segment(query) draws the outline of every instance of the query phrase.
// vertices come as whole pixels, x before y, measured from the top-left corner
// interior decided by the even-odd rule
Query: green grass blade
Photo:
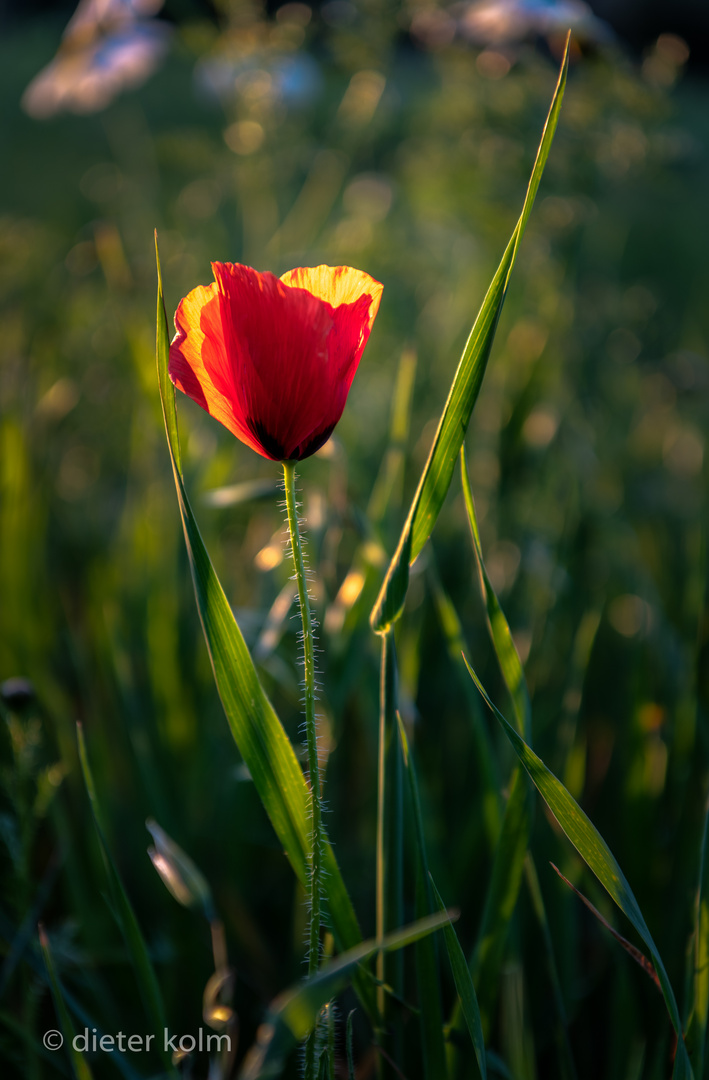
[[[434,937],[425,937],[416,944],[416,958],[419,1004],[421,1013],[422,1049],[424,1076],[430,1080],[438,1080],[446,1074],[446,1063],[437,950]],[[398,732],[404,767],[407,776],[413,811],[416,857],[416,918],[423,918],[434,910],[432,890],[429,873],[417,777],[401,716],[397,715]]]
[[[169,348],[170,344],[169,328],[165,310],[157,234],[155,229],[155,247],[158,285],[156,325],[156,355],[158,359],[158,374],[160,398],[168,441],[175,467],[180,475],[182,474],[182,464],[176,411],[175,392],[168,373]],[[165,362],[161,364],[161,357]]]
[[[198,610],[218,690],[232,733],[270,820],[296,875],[303,885],[307,883],[308,815],[309,791],[300,765],[282,725],[260,683],[254,664],[203,542],[185,490],[180,466],[178,431],[173,386],[168,376],[169,342],[160,268],[158,259],[158,321],[156,346],[158,378],[167,438]],[[340,950],[350,948],[362,941],[353,907],[331,847],[326,845],[324,855],[326,894],[333,932]],[[371,985],[358,978],[357,989],[370,1016],[374,1015],[376,1006]]]
[[[516,905],[521,885],[531,830],[533,807],[518,768],[512,775],[499,841],[495,848],[493,866],[474,954],[471,960],[472,973],[480,989],[480,1008],[486,1031],[491,1023],[509,927]],[[530,740],[531,724],[531,706],[524,672],[505,616],[488,576],[484,563],[472,492],[467,471],[464,447],[460,447],[462,485],[482,594],[485,605],[489,635],[506,685],[512,701],[517,728]],[[460,1008],[456,1007],[451,1023],[457,1026],[460,1021]]]
[[[391,952],[415,943],[435,931],[450,925],[451,913],[444,910],[387,935],[381,940],[371,939],[344,953],[336,959],[323,965],[317,974],[279,995],[271,1004],[266,1022],[261,1026],[258,1041],[248,1054],[240,1075],[240,1080],[263,1080],[280,1076],[286,1056],[296,1044],[306,1038],[313,1027],[324,1005],[351,982],[357,967],[379,951]]]
[[[403,872],[403,811],[402,807],[403,765],[397,730],[397,674],[396,651],[393,632],[381,637],[379,742],[378,749],[378,784],[376,850],[376,933],[381,940],[390,927],[402,925],[404,905]],[[383,1028],[391,1029],[392,1039],[389,1049],[398,1059],[403,1051],[403,1034],[399,1015],[392,1024],[387,1013],[388,999],[384,990],[385,983],[391,987],[396,998],[403,997],[404,965],[400,956],[389,958],[385,965],[385,954],[383,950],[377,956],[378,1008]]]
[[[77,723],[77,736],[80,762],[108,880],[113,912],[118,923],[133,965],[140,994],[151,1021],[154,1031],[161,1032],[167,1027],[164,1005],[157,977],[136,915],[124,887],[106,838],[106,831],[90,765],[82,725]],[[163,1056],[173,1075],[169,1052],[165,1051]]]
[[[497,985],[508,923],[514,909],[524,866],[534,909],[540,924],[549,962],[550,975],[560,1022],[560,1051],[566,1076],[576,1076],[569,1046],[565,1013],[544,905],[533,862],[527,848],[531,826],[533,807],[522,795],[521,780],[518,776],[509,802],[501,848],[496,853],[490,891],[487,899],[478,946],[473,964],[481,986]],[[485,567],[473,496],[466,462],[465,447],[461,445],[460,458],[462,487],[482,594],[485,605],[489,633],[504,680],[512,702],[517,731],[531,743],[531,704],[524,671],[507,621]]]
[[[673,1076],[677,1078],[689,1078],[693,1075],[682,1033],[682,1028],[675,996],[661,958],[632,891],[611,851],[591,821],[560,782],[526,743],[504,716],[491,701],[476,674],[466,660],[466,666],[479,691],[502,727],[525,769],[568,838],[615,902],[627,917],[648,948],[659,979],[668,1013],[678,1039],[677,1051]]]
[[[531,744],[531,704],[524,671],[506,618],[487,573],[484,561],[472,490],[467,467],[464,444],[460,451],[460,458],[462,487],[482,594],[485,603],[488,628],[502,675],[511,698],[518,732]],[[565,1012],[548,923],[534,863],[528,851],[525,860],[526,876],[534,910],[540,925],[548,959],[551,982],[560,1023],[559,1051],[565,1076],[575,1077],[576,1073],[570,1049]],[[523,850],[520,842],[508,866],[515,871],[511,877],[518,882],[519,859]],[[499,911],[498,906],[493,901],[492,910]]]
[[[480,991],[480,1007],[485,1031],[491,1022],[510,922],[516,906],[523,875],[532,822],[533,808],[527,787],[517,768],[510,781],[510,790],[498,843],[495,848],[492,872],[475,950],[471,963],[472,972]],[[531,726],[531,708],[524,672],[507,621],[488,577],[483,558],[473,498],[466,466],[464,448],[460,449],[462,485],[482,594],[485,603],[489,634],[513,705],[517,728],[528,736]],[[457,1026],[460,1020],[460,1008],[456,1007],[452,1023]]]
[[[370,618],[373,629],[380,633],[400,616],[408,587],[409,566],[416,558],[430,535],[448,490],[455,465],[482,382],[518,249],[532,208],[556,128],[563,98],[568,68],[569,44],[568,39],[556,88],[544,129],[521,214],[474,324],[460,360],[435,436],[398,544]]]
[[[198,609],[220,696],[235,739],[275,830],[300,881],[306,882],[307,822],[307,786],[289,740],[262,688],[250,655],[204,545],[185,490],[179,464],[179,445],[173,387],[168,374],[169,344],[161,281],[159,276],[157,352],[159,386],[179,505],[190,562]]]
[[[73,1040],[76,1033],[66,1006],[61,988],[51,953],[48,939],[44,930],[40,925],[39,930],[40,944],[46,967],[58,1019],[73,1072],[76,1080],[93,1080],[91,1070],[88,1063],[79,1051],[74,1048]]]
[[[449,923],[444,929],[444,939],[462,1011],[474,1048],[479,1074],[483,1080],[487,1080],[487,1065],[481,1017],[474,985],[467,961],[453,926]],[[445,910],[441,897],[432,879],[431,883],[439,909]]]
[[[475,511],[474,501],[466,463],[465,449],[462,445],[460,451],[461,474],[464,499],[470,527],[482,595],[485,603],[489,632],[504,680],[511,697],[518,731],[527,741],[531,743],[531,705],[523,668],[506,618],[488,576],[483,559],[479,532]]]
[[[696,905],[693,948],[690,953],[692,968],[690,975],[690,983],[692,987],[692,1009],[687,1028],[687,1048],[697,1080],[702,1080],[704,1073],[704,1063],[707,1023],[709,1015],[709,805],[705,817],[700,863],[699,886]]]
[[[472,975],[479,990],[479,1003],[484,1029],[489,1031],[500,982],[500,975],[510,924],[518,899],[529,841],[532,817],[529,792],[518,767],[513,773],[510,783],[510,792],[496,849],[486,898],[475,948],[470,964]],[[456,1005],[451,1023],[455,1028],[460,1026],[460,1010]]]

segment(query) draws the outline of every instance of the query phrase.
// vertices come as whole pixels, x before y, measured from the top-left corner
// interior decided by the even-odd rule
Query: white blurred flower
[[[569,30],[582,41],[602,42],[610,38],[611,32],[608,26],[594,15],[589,5],[581,0],[474,0],[458,8],[460,32],[467,38],[480,46],[501,45],[520,42],[530,37],[544,36]]]
[[[80,0],[77,10],[67,26],[55,58],[35,77],[24,92],[21,103],[27,114],[38,119],[48,118],[60,112],[91,113],[104,109],[120,92],[140,85],[150,76],[165,55],[170,31],[168,26],[150,19],[162,6],[164,0]]]

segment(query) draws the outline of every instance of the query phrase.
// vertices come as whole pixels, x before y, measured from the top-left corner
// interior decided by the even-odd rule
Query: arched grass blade
[[[524,671],[506,618],[490,580],[484,562],[473,496],[467,468],[465,447],[461,445],[460,458],[462,487],[480,582],[481,591],[485,604],[489,633],[504,680],[511,698],[518,732],[531,744],[531,704]],[[520,813],[527,816],[527,820],[521,817],[512,859],[506,860],[496,853],[495,866],[507,866],[508,892],[511,899],[521,880],[519,860],[523,860],[533,906],[540,924],[549,962],[550,975],[560,1022],[560,1053],[566,1076],[575,1077],[576,1073],[569,1045],[565,1013],[543,900],[531,854],[523,849],[524,831],[526,826],[525,850],[531,833],[532,809],[528,800],[519,804]],[[494,896],[489,896],[485,912],[493,911],[498,922],[500,918],[500,908]],[[498,934],[506,936],[506,924],[500,923]],[[485,940],[482,934],[480,945]]]
[[[250,1051],[240,1074],[240,1080],[266,1080],[280,1076],[287,1055],[297,1043],[307,1037],[326,1003],[349,984],[358,966],[380,951],[395,951],[420,940],[435,931],[450,925],[450,920],[457,915],[444,910],[387,935],[382,941],[371,939],[362,943],[321,967],[317,974],[279,995],[271,1004],[266,1021],[260,1026],[257,1043]]]
[[[472,329],[462,355],[423,471],[403,529],[370,619],[373,629],[380,634],[400,616],[408,586],[409,566],[417,557],[430,535],[448,490],[455,465],[482,382],[518,249],[532,208],[557,125],[565,88],[569,56],[569,39],[567,39],[562,65],[520,216]]]
[[[307,880],[308,814],[309,793],[303,773],[284,729],[261,685],[252,659],[205,547],[185,490],[181,469],[174,388],[168,376],[169,339],[156,238],[158,289],[156,353],[159,385],[167,438],[198,610],[218,690],[232,733],[271,822],[298,879],[304,885]],[[352,904],[330,845],[326,845],[324,855],[326,894],[333,932],[339,948],[348,949],[362,941]],[[357,978],[356,985],[363,1004],[370,1016],[375,1016],[376,1006],[371,983]]]
[[[509,626],[485,567],[473,496],[467,468],[464,444],[460,452],[461,478],[463,492],[483,598],[485,603],[488,629],[502,675],[511,698],[518,732],[531,744],[531,705],[525,674]],[[526,876],[533,906],[539,922],[547,953],[551,980],[559,1018],[561,1063],[566,1076],[575,1077],[576,1073],[569,1042],[565,1012],[548,923],[534,863],[530,852],[522,853],[522,829],[527,825],[527,843],[531,831],[532,807],[526,802],[527,823],[522,817],[517,832],[519,839],[511,859],[501,858],[501,852],[497,851],[492,881],[494,885],[498,864],[502,867],[502,875],[508,877],[510,899],[514,893],[515,882],[518,890],[520,880],[518,860],[524,859]],[[492,911],[496,920],[500,923],[500,904],[493,895],[489,895],[484,914]],[[484,919],[480,942],[481,948],[485,939],[485,923]],[[506,924],[501,922],[497,932],[506,934]],[[520,802],[519,811],[524,814],[524,806]],[[490,985],[486,978],[480,985]],[[497,972],[493,979],[497,983]]]
[[[625,914],[647,946],[659,979],[668,1013],[678,1039],[673,1077],[677,1080],[686,1080],[693,1075],[682,1033],[682,1027],[675,997],[661,958],[632,891],[611,851],[591,821],[565,788],[527,744],[492,702],[471,666],[465,661],[470,675],[482,696],[502,727],[525,769],[570,841],[615,902]]]
[[[79,1051],[74,1048],[73,1041],[76,1033],[67,1008],[54,964],[47,936],[41,925],[39,931],[40,944],[46,967],[51,991],[64,1041],[71,1064],[75,1080],[93,1080],[92,1073],[87,1061]]]
[[[125,890],[106,839],[106,831],[89,761],[82,726],[77,723],[77,735],[80,762],[108,880],[112,909],[127,947],[135,973],[139,991],[155,1033],[163,1031],[167,1026],[162,996],[157,978],[136,914]],[[168,1051],[162,1051],[170,1075],[175,1075]]]
[[[689,1055],[697,1080],[702,1080],[704,1073],[704,1064],[707,1024],[709,1016],[709,805],[705,817],[701,851],[699,885],[696,906],[693,947],[690,953],[690,958],[693,968],[690,981],[692,988],[692,1010],[688,1021],[686,1042]]]
[[[486,1025],[490,1022],[499,980],[509,926],[516,906],[523,875],[533,816],[533,806],[527,786],[523,781],[518,767],[513,774],[509,787],[510,792],[504,816],[499,842],[496,848],[489,887],[471,967],[480,992],[480,1009]],[[464,449],[460,447],[461,481],[483,600],[485,604],[489,635],[513,706],[517,730],[531,742],[531,705],[524,672],[508,623],[486,571]]]

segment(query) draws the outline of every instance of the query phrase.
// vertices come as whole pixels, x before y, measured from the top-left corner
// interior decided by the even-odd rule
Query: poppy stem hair
[[[295,494],[295,461],[284,461],[283,465],[287,515],[302,623],[304,676],[304,704],[308,766],[311,794],[310,874],[308,896],[310,915],[308,938],[308,976],[314,975],[318,970],[320,959],[320,932],[321,916],[323,835],[321,790],[318,755],[315,707],[315,669],[313,628]],[[315,1078],[316,1028],[307,1041],[305,1053],[305,1079]]]

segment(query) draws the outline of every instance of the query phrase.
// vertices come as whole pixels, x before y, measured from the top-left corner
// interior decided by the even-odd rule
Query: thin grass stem
[[[378,768],[378,794],[376,848],[376,930],[379,941],[390,931],[403,924],[403,811],[402,807],[403,765],[397,734],[397,687],[396,650],[392,628],[382,634]],[[395,1015],[392,1031],[389,1002],[403,997],[403,956],[399,952],[387,959],[381,950],[377,958],[377,1003],[380,1022],[379,1039],[389,1038],[395,1059],[400,1061],[403,1050],[403,1035],[400,1015]],[[379,1063],[381,1075],[391,1075],[386,1054]]]
[[[382,940],[385,934],[385,836],[386,756],[387,666],[388,638],[390,631],[381,635],[382,650],[380,676],[380,704],[378,754],[378,782],[376,844],[376,934],[377,940]],[[377,1007],[380,1018],[383,1022],[385,1008],[385,959],[384,952],[380,951],[377,956],[376,967],[377,985]]]

